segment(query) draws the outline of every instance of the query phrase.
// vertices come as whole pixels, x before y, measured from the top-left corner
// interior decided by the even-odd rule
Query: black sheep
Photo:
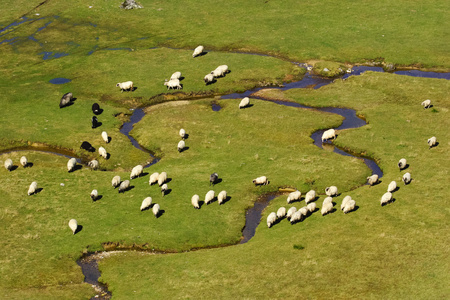
[[[213,187],[214,185],[218,179],[219,178],[217,173],[214,173],[210,175],[210,186],[212,182]]]
[[[98,103],[94,103],[92,106],[92,110],[95,115],[99,115],[101,112],[101,111],[100,107]]]
[[[100,122],[99,124],[98,120],[96,116],[93,116],[91,120],[92,122],[92,127],[93,129],[98,127],[99,125],[100,127]]]
[[[69,93],[65,93],[62,97],[60,101],[59,107],[62,108],[66,106],[69,106],[71,102],[73,99],[73,95],[70,91]]]
[[[95,152],[95,148],[88,142],[87,141],[83,141],[80,147],[82,149],[86,150],[90,152]]]

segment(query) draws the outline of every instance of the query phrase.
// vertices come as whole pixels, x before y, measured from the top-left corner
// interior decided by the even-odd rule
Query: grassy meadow
[[[212,299],[352,298],[415,299],[445,299],[449,297],[449,209],[445,206],[448,190],[450,84],[448,80],[416,78],[385,73],[366,73],[319,88],[283,91],[268,88],[257,95],[315,106],[350,107],[367,120],[366,127],[339,131],[335,144],[376,159],[384,173],[380,184],[370,188],[364,184],[371,171],[359,160],[316,148],[309,135],[317,129],[335,128],[343,121],[338,115],[289,107],[251,98],[252,107],[238,110],[239,99],[223,100],[218,96],[262,86],[275,86],[300,79],[306,71],[291,61],[311,63],[319,75],[327,67],[333,74],[356,63],[386,63],[448,72],[449,3],[442,1],[361,1],[334,1],[299,3],[295,1],[139,1],[145,9],[125,11],[118,8],[121,1],[5,1],[0,18],[0,104],[0,164],[10,157],[18,167],[11,172],[0,168],[0,231],[2,238],[0,265],[0,299],[86,299],[95,295],[75,261],[85,252],[120,249],[146,250],[114,254],[100,261],[101,280],[107,283],[114,299]],[[319,191],[317,203],[320,210],[325,186],[337,185],[341,194],[335,201],[337,209],[347,193],[355,199],[359,209],[344,216],[339,210],[322,218],[319,211],[294,226],[284,220],[269,229],[264,222],[269,213],[281,207],[304,206],[301,201],[286,206],[286,194],[275,198],[264,212],[255,235],[247,244],[238,244],[245,222],[245,211],[262,195],[286,187]],[[135,125],[130,135],[162,160],[144,170],[144,176],[131,180],[132,189],[120,195],[110,184],[116,174],[127,180],[133,165],[149,163],[149,155],[135,148],[119,130],[136,107],[143,107],[147,115]],[[66,157],[31,150],[3,153],[12,147],[33,147],[41,145],[63,150],[84,160],[99,159],[101,170],[93,171],[85,166],[68,174]],[[230,198],[222,207],[215,202],[195,210],[190,203],[191,196],[198,193],[201,201],[209,189],[227,191]],[[148,186],[149,174],[166,170],[170,192],[163,197],[158,186]],[[202,78],[222,63],[232,71],[208,86]],[[158,219],[149,211],[139,212],[142,200],[150,195],[164,212]],[[393,203],[381,208],[379,201],[392,179],[399,187]],[[183,73],[182,90],[169,90],[162,84],[176,71]],[[107,160],[79,148],[84,140],[96,147],[104,146],[111,157]],[[91,129],[92,104],[98,102],[103,110],[98,128]],[[181,153],[176,150],[179,128],[187,129],[186,150]],[[58,105],[62,94],[71,91],[76,99],[71,106],[60,109]],[[115,83],[131,80],[135,83],[135,91],[121,93]],[[266,174],[271,184],[255,188],[252,179]],[[75,217],[82,230],[73,236],[66,223]],[[400,178],[405,171],[412,173],[413,183],[404,187]],[[209,187],[209,174],[217,172],[222,181],[214,187]],[[192,59],[192,50],[201,43],[207,54]],[[41,192],[27,197],[30,182],[36,181]],[[400,173],[396,165],[402,156],[408,160],[409,167]],[[429,150],[426,140],[435,135],[440,145]],[[18,165],[22,154],[33,164],[29,169]],[[48,82],[59,77],[71,79],[69,83],[56,85]],[[94,203],[88,196],[96,188],[102,197]],[[430,98],[434,107],[424,110],[419,103]],[[112,138],[106,145],[100,135],[105,129]],[[213,103],[221,106],[221,111],[212,111]]]

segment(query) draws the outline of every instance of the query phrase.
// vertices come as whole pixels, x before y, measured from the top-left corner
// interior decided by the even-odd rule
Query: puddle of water
[[[66,83],[71,82],[71,79],[63,78],[53,78],[55,79],[51,79],[49,82],[53,84],[62,84]]]
[[[223,108],[218,104],[216,103],[212,103],[212,110],[215,111],[219,111]]]
[[[44,51],[37,54],[39,55],[43,55],[43,60],[51,59],[56,58],[64,57],[69,55],[69,53],[63,52],[50,52]]]

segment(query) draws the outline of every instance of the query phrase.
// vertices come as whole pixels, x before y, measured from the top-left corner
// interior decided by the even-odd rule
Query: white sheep
[[[114,176],[111,182],[113,187],[115,188],[120,185],[121,181],[121,180],[120,176],[116,175],[118,176]]]
[[[255,185],[255,186],[258,185],[267,185],[269,182],[266,176],[262,176],[257,178],[252,181]]]
[[[308,215],[309,211],[307,207],[305,206],[303,207],[302,207],[297,211],[299,212],[304,216],[306,217]]]
[[[124,192],[130,187],[130,181],[128,180],[126,180],[121,183],[120,184],[119,189],[119,193]]]
[[[4,163],[4,167],[9,171],[11,171],[13,167],[13,164],[12,159],[6,159]]]
[[[356,205],[356,204],[355,200],[352,199],[348,201],[347,202],[343,210],[343,211],[346,215],[347,213],[353,211],[355,209]]]
[[[275,212],[272,212],[268,215],[267,220],[267,226],[270,228],[276,221],[277,220],[277,216]]]
[[[108,157],[108,154],[105,148],[101,146],[101,147],[98,148],[98,149],[100,156],[101,156],[105,159],[109,158]]]
[[[292,215],[289,221],[290,221],[291,224],[293,224],[297,222],[299,222],[303,220],[304,216],[300,211],[300,210],[292,214]]]
[[[180,83],[179,79],[172,79],[168,81],[167,81],[164,82],[164,85],[167,86],[168,91],[170,89],[182,89],[182,87]]]
[[[285,207],[281,207],[277,210],[276,214],[278,219],[284,218],[286,215],[286,209]]]
[[[185,142],[184,140],[180,140],[177,146],[177,148],[178,152],[182,152],[184,150],[185,146]]]
[[[226,65],[221,65],[211,72],[211,75],[212,73],[214,77],[221,77],[225,75],[228,70],[228,66]]]
[[[142,202],[142,203],[140,207],[140,211],[141,211],[145,210],[151,206],[152,202],[152,198],[150,197],[146,197]]]
[[[220,192],[217,197],[218,201],[219,206],[220,205],[225,201],[226,201],[227,197],[227,192],[224,190]]]
[[[400,171],[406,167],[407,163],[407,162],[405,158],[401,158],[403,159],[400,159],[398,163],[398,168],[399,166]]]
[[[78,228],[78,225],[76,220],[75,219],[71,219],[68,224],[68,225],[72,231],[73,233],[74,234],[75,234]]]
[[[210,190],[210,192],[209,190],[205,196],[205,204],[207,204],[207,205],[214,200],[215,196],[215,192],[212,190]]]
[[[182,73],[178,71],[176,72],[171,75],[170,80],[177,79],[179,80],[180,79],[182,74],[180,74]]]
[[[28,163],[28,161],[26,157],[27,156],[22,156],[20,159],[20,163],[24,168],[27,167]]]
[[[391,192],[391,193],[395,191],[397,187],[396,181],[391,181],[389,185],[388,184],[387,192]]]
[[[315,190],[311,190],[307,192],[305,196],[305,203],[307,204],[312,201],[315,200],[316,196],[316,194]]]
[[[101,134],[103,140],[107,143],[109,143],[109,137],[106,131],[103,131]]]
[[[314,202],[312,202],[308,204],[307,205],[306,207],[310,213],[314,212],[316,209],[316,203]]]
[[[435,136],[432,137],[427,140],[427,144],[428,143],[430,149],[435,146],[436,146],[437,142],[437,140]]]
[[[296,211],[297,213],[297,208],[295,207],[291,207],[287,212],[286,218],[289,220],[290,220],[292,216]]]
[[[213,74],[207,74],[206,76],[205,74],[204,81],[206,84],[207,86],[210,82],[211,84],[214,80],[214,78]]]
[[[88,162],[88,166],[93,170],[95,170],[99,168],[99,162],[95,159],[92,160]]]
[[[160,186],[166,182],[167,178],[167,173],[165,172],[161,172],[158,177],[158,185]]]
[[[245,97],[240,101],[239,105],[239,109],[241,109],[247,107],[250,103],[250,101],[249,97]]]
[[[406,186],[408,184],[411,182],[411,174],[408,172],[404,174],[402,178],[402,180]]]
[[[381,202],[380,200],[381,206],[382,206],[388,203],[392,200],[392,193],[390,192],[388,192],[384,194],[383,195],[381,198]]]
[[[66,93],[65,93],[60,100],[60,102],[59,107],[62,108],[69,105],[73,99],[73,94],[70,92]]]
[[[199,198],[200,200],[199,195],[196,194],[192,196],[191,199],[191,204],[195,207],[193,208],[200,209],[199,200]]]
[[[352,200],[351,196],[347,195],[348,196],[345,196],[342,202],[341,206],[341,210],[343,210],[345,206],[348,201]]]
[[[68,172],[72,172],[74,169],[76,165],[76,163],[77,163],[75,158],[70,158],[67,164],[67,166]]]
[[[158,172],[154,172],[156,173],[151,174],[149,180],[149,185],[151,185],[158,182],[159,173]]]
[[[333,198],[329,196],[330,197],[326,197],[323,202],[323,206],[324,205],[328,203],[332,203],[333,202]]]
[[[331,196],[337,196],[338,194],[338,188],[335,186],[329,186],[331,187],[327,187],[325,190],[326,195],[333,197]]]
[[[133,178],[140,177],[142,175],[143,171],[143,167],[142,165],[139,165],[135,166],[132,170],[130,175],[130,179],[135,179]]]
[[[28,195],[31,195],[35,193],[37,189],[37,182],[32,182],[29,187],[28,191]]]
[[[301,192],[298,190],[295,191],[290,193],[289,194],[287,198],[287,203],[289,204],[297,200],[300,200],[301,196]]]
[[[367,176],[367,181],[370,187],[371,186],[372,186],[378,182],[378,175],[376,174],[374,174],[372,175],[368,177]]]
[[[321,142],[323,142],[329,139],[335,139],[336,137],[336,131],[333,129],[329,129],[327,130],[323,133],[321,140],[323,141]]]
[[[96,201],[98,198],[98,191],[95,189],[91,191],[90,196],[93,201]]]
[[[431,104],[431,100],[428,99],[424,101],[420,104],[425,107],[423,108],[425,109],[429,108]]]
[[[158,204],[154,204],[152,210],[153,213],[156,218],[158,218],[158,217],[160,213],[160,205]]]
[[[199,46],[195,48],[193,53],[192,56],[194,58],[199,55],[203,53],[204,47],[201,45],[199,45]]]
[[[329,213],[333,210],[333,203],[331,202],[327,202],[329,203],[325,203],[322,208],[321,211],[322,216],[323,216]]]
[[[183,139],[187,138],[186,137],[186,132],[182,127],[179,132],[180,137]]]
[[[116,87],[120,87],[122,93],[124,90],[128,90],[133,91],[133,82],[131,81],[125,81],[127,82],[118,83],[117,82]]]
[[[161,187],[161,190],[162,196],[165,196],[166,191],[168,190],[168,186],[167,184],[163,184]]]

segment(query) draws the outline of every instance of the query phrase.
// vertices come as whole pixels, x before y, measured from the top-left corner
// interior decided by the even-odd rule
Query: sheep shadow
[[[169,195],[172,191],[172,189],[168,189],[164,192],[163,196]]]
[[[335,209],[334,207],[332,210],[323,215],[324,216],[329,215],[327,214],[331,214],[337,211],[336,207]]]
[[[221,204],[222,205],[228,202],[229,200],[230,202],[231,196],[228,196],[224,199],[223,200]]]
[[[157,214],[154,216],[158,219],[159,218],[164,214],[165,214],[165,210],[159,210]]]
[[[37,188],[33,194],[38,194],[39,193],[44,189],[41,187],[39,188]]]
[[[350,213],[355,212],[361,207],[358,206],[354,206],[356,207],[352,210],[346,213],[346,214]]]
[[[206,86],[216,83],[217,81],[218,80],[214,79],[213,80],[206,83]]]
[[[391,193],[395,192],[399,190],[399,186],[397,186]]]
[[[151,205],[141,210],[143,213],[143,211],[147,211],[151,209]]]
[[[240,107],[240,109],[246,109],[254,106],[254,104],[249,104],[243,107]]]
[[[213,187],[217,184],[222,183],[220,182],[224,181],[220,178],[219,178],[213,182],[210,182],[210,187],[211,185],[211,183]]]
[[[181,153],[186,151],[190,148],[185,146],[183,149],[179,150],[179,153]]]
[[[429,147],[429,149],[436,147],[439,145],[439,142],[436,142],[435,145]]]
[[[207,54],[209,52],[201,52],[201,53],[195,56],[194,58],[203,56]]]
[[[18,165],[13,165],[10,169],[9,171],[11,172],[17,169],[18,167]]]
[[[92,129],[98,128],[98,127],[102,126],[102,122],[97,122],[94,124],[92,124]]]
[[[94,200],[93,198],[93,202],[96,202],[102,199],[103,197],[103,195],[98,195],[96,199]]]
[[[149,173],[148,172],[145,172],[141,173],[138,177],[138,178],[143,177],[147,175],[149,175]]]
[[[60,108],[60,109],[71,106],[74,104],[73,100],[74,102],[73,98],[70,102],[65,105],[61,107]]]
[[[381,183],[383,182],[380,180],[377,181],[377,182],[371,185],[368,183],[365,184],[370,186],[368,187],[370,188],[372,186],[376,186],[380,184]]]
[[[24,167],[25,168],[29,168],[33,167],[34,164],[31,162],[27,162],[26,166],[25,164]]]
[[[199,207],[200,210],[201,208],[204,204],[205,204],[203,200],[202,202],[201,199],[198,203]]]
[[[402,169],[399,168],[399,169],[400,172],[409,168],[410,165],[407,163],[404,168],[400,168]]]
[[[215,197],[210,201],[205,205],[209,205],[217,201],[217,197]]]
[[[68,172],[71,173],[76,171],[82,169],[82,165],[80,164],[76,164],[71,171]]]
[[[121,193],[126,193],[124,192],[129,191],[135,188],[135,186],[129,186],[129,187],[121,191],[118,192]]]
[[[96,115],[99,115],[103,113],[104,110],[101,108],[96,112],[92,112]]]
[[[107,143],[110,143],[112,139],[109,135],[108,138]]]
[[[189,134],[186,133],[184,137],[184,141],[185,140],[189,138]]]
[[[284,217],[278,218],[272,223],[271,227],[272,227],[277,224],[281,222],[282,220],[286,218],[286,216],[282,216]]]
[[[75,231],[74,230],[74,235],[80,232],[83,228],[83,226],[82,225],[78,225]]]
[[[182,75],[179,79],[178,77],[179,81],[181,81],[185,79],[184,75],[183,77]]]
[[[132,92],[138,89],[138,87],[133,86],[133,87],[127,90],[127,91],[131,91]]]
[[[391,199],[391,200],[385,203],[382,203],[381,205],[382,207],[387,205],[388,204],[393,203],[397,200],[394,198]]]
[[[107,153],[106,158],[107,161],[111,156],[111,154],[109,153]]]
[[[172,181],[172,178],[167,178],[165,182],[166,183],[168,183]]]

